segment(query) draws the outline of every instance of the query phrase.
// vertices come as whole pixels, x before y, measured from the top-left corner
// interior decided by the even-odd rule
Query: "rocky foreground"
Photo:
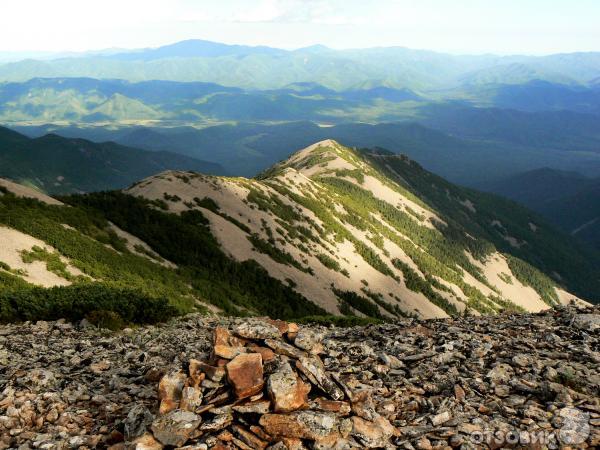
[[[147,449],[178,448],[200,449],[405,448],[410,449],[489,448],[594,448],[600,445],[600,307],[577,309],[568,307],[536,314],[488,316],[426,321],[407,319],[388,324],[349,328],[302,326],[264,319],[222,319],[190,316],[156,327],[129,329],[116,333],[57,321],[0,326],[0,448],[78,448]]]

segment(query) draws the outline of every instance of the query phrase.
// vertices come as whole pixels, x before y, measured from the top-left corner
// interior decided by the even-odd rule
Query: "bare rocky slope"
[[[574,250],[536,215],[507,202],[452,185],[426,171],[409,159],[383,151],[363,151],[345,147],[332,140],[320,142],[300,151],[255,179],[217,177],[181,172],[166,172],[143,180],[125,192],[158,202],[171,213],[198,210],[210,221],[210,229],[225,252],[240,261],[254,259],[274,277],[288,283],[308,299],[333,314],[352,314],[387,317],[411,314],[421,317],[444,317],[469,310],[478,313],[491,313],[506,308],[537,311],[578,298],[562,287],[570,276],[581,271],[565,267],[579,259]]]
[[[140,449],[184,448],[189,449],[299,449],[402,448],[406,449],[545,448],[597,449],[600,444],[600,308],[560,307],[534,314],[507,314],[424,321],[408,318],[385,324],[348,328],[325,327],[259,319],[219,318],[191,315],[160,326],[149,326],[113,333],[83,324],[73,325],[63,321],[0,325],[0,448],[39,449],[81,448]]]

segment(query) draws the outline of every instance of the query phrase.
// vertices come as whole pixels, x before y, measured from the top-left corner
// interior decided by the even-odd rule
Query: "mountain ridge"
[[[126,190],[62,196],[59,204],[48,204],[48,198],[22,199],[18,196],[36,197],[35,191],[15,192],[11,183],[0,187],[0,231],[20,246],[9,247],[0,269],[5,289],[19,289],[18,298],[51,296],[42,306],[72,295],[84,299],[107,290],[104,298],[115,298],[117,312],[124,315],[119,298],[131,298],[131,302],[167,302],[177,311],[212,310],[238,315],[267,314],[282,317],[342,315],[344,320],[388,320],[404,316],[435,317],[462,314],[493,314],[507,309],[536,311],[582,299],[596,301],[599,259],[553,229],[541,217],[500,198],[456,186],[428,172],[409,158],[380,149],[347,148],[332,140],[323,140],[299,151],[254,179],[205,175],[188,171],[168,171],[140,180]],[[16,317],[31,317],[40,309],[26,310],[17,301]],[[46,283],[47,291],[23,285],[24,279]],[[67,311],[67,315],[82,318],[81,312]],[[50,310],[37,318],[55,316]],[[123,284],[134,291],[122,294]],[[45,266],[31,265],[33,261],[46,262]]]
[[[401,284],[402,268],[410,274],[429,273],[417,268],[411,258],[419,257],[412,246],[423,232],[444,239],[437,227],[449,227],[445,221],[406,189],[396,185],[393,190],[377,176],[371,162],[379,158],[388,163],[390,158],[410,166],[414,164],[404,157],[379,151],[363,155],[327,139],[308,147],[254,179],[211,177],[175,172],[166,172],[142,181],[125,191],[132,195],[167,203],[169,211],[178,212],[199,209],[208,217],[212,231],[226,251],[240,261],[251,257],[283,280],[292,279],[302,294],[330,312],[334,312],[339,292],[349,291],[371,299],[379,309],[379,314],[388,315],[396,305],[406,312],[428,315],[441,315],[440,307]],[[494,292],[476,279],[479,270],[490,270],[470,256],[461,263],[472,266],[474,274],[466,277],[477,286],[471,293],[485,304],[477,305],[474,297],[469,306],[485,310],[489,306],[475,291],[481,289],[494,297]],[[421,230],[408,239],[392,231],[395,227],[379,216],[390,208],[400,207],[402,218],[390,216],[389,221],[400,220],[408,228],[416,220],[416,229]],[[496,235],[496,242],[505,241],[506,248],[520,247],[519,239],[509,234],[502,224],[489,222],[488,229]],[[360,213],[360,204],[352,203],[351,196],[364,196],[369,208],[379,205],[378,219],[370,221],[370,214]],[[453,311],[461,302],[450,303],[434,290],[430,294],[434,301]],[[456,198],[452,201],[467,214],[476,208],[468,198]],[[492,251],[491,265],[501,265],[509,274],[508,260]],[[441,257],[443,246],[453,244],[428,243],[424,240],[421,245],[433,245],[429,250]],[[358,280],[357,268],[371,280],[366,285]],[[339,247],[331,236],[336,230],[345,247]],[[334,199],[342,198],[348,189],[354,194],[337,203]],[[494,282],[500,285],[502,276],[499,272],[494,275]],[[304,227],[306,235],[298,237],[297,227]],[[515,279],[511,282],[524,287],[519,293],[523,295],[527,288]],[[398,292],[404,303],[398,303],[392,291]],[[537,293],[529,297],[535,305]],[[510,298],[519,303],[518,294]],[[361,169],[367,170],[371,175],[362,174]],[[508,293],[510,283],[504,285]],[[418,167],[418,173],[426,173]]]
[[[347,88],[366,79],[386,80],[398,87],[423,88],[447,87],[458,82],[469,73],[471,81],[503,81],[509,83],[528,81],[535,78],[588,84],[600,74],[600,54],[592,52],[539,56],[453,55],[424,50],[416,50],[399,47],[341,50],[308,48],[289,51],[267,47],[251,47],[190,40],[155,48],[95,56],[91,55],[42,61],[30,60],[0,64],[0,78],[13,81],[27,79],[37,76],[99,76],[106,78],[156,79],[220,81],[231,86],[261,88],[277,88],[293,82],[326,80],[329,88]],[[248,74],[261,73],[265,75],[261,80]],[[353,68],[352,73],[344,69],[350,64]],[[234,65],[243,70],[231,70]],[[267,72],[278,76],[267,77]]]
[[[168,168],[196,169],[216,173],[226,173],[219,165],[177,154],[164,151],[152,152],[124,146],[112,142],[94,143],[85,139],[65,138],[52,133],[33,139],[27,137],[0,127],[0,177],[6,177],[51,193],[68,193],[110,189],[125,187],[138,179]]]

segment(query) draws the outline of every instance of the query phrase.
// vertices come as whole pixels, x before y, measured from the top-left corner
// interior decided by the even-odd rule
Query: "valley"
[[[6,2],[0,16],[0,450],[347,450],[600,449],[600,35],[598,2],[429,0],[256,0],[52,2]]]

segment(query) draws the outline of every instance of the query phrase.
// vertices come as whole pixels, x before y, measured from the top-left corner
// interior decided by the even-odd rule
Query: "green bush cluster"
[[[394,259],[393,263],[395,267],[402,271],[406,287],[415,292],[420,292],[429,300],[450,315],[457,315],[458,311],[454,304],[450,303],[447,299],[434,290],[431,284],[423,278],[407,264],[398,259]]]
[[[334,293],[340,299],[340,311],[346,315],[353,315],[351,311],[353,311],[347,307],[349,306],[369,317],[381,319],[382,315],[379,311],[378,307],[366,298],[352,291],[345,291],[334,289]]]
[[[544,302],[551,306],[560,303],[555,289],[555,285],[553,281],[534,267],[518,258],[512,256],[508,256],[507,261],[508,265],[515,277],[524,285],[532,287],[540,296]]]
[[[267,255],[276,262],[294,267],[301,271],[308,273],[312,273],[312,269],[304,266],[294,259],[292,255],[282,250],[268,242],[262,239],[255,233],[246,237],[252,244],[255,250]]]
[[[377,324],[382,322],[381,320],[370,317],[358,317],[354,315],[347,316],[347,315],[342,316],[328,315],[324,315],[320,316],[307,316],[299,319],[297,323],[304,324],[314,324],[327,326],[331,325],[339,327],[343,327],[364,326],[372,324]]]
[[[115,321],[124,323],[135,323],[144,324],[161,322],[169,319],[177,313],[177,309],[164,297],[152,297],[138,290],[112,286],[96,283],[84,283],[65,287],[55,287],[47,289],[39,287],[33,287],[17,290],[11,290],[0,292],[0,322],[4,323],[24,321],[53,320],[64,318],[71,321],[79,321],[95,311],[104,311],[91,316],[99,318],[102,313],[106,318],[109,312]]]
[[[442,214],[446,221],[463,230],[463,236],[467,239],[462,242],[474,256],[482,260],[495,249],[505,254],[521,260],[542,273],[560,273],[561,281],[569,291],[588,299],[597,299],[600,291],[600,258],[598,254],[582,247],[570,237],[556,230],[541,217],[512,201],[490,194],[480,192],[454,185],[440,177],[424,170],[416,163],[397,157],[391,157],[381,161],[376,158],[369,158],[378,169],[400,183],[404,181],[431,207]],[[523,279],[529,278],[533,286],[546,302],[552,302],[552,294],[547,288],[548,283],[540,280],[534,281],[535,275],[524,275],[530,270],[523,268]],[[503,232],[492,224],[499,219],[510,235],[527,243],[519,248],[511,246]],[[470,200],[475,206],[478,214],[467,214],[459,201]],[[529,223],[539,224],[535,231],[530,228]],[[474,239],[467,238],[467,234],[478,238]]]
[[[210,231],[207,219],[197,210],[185,211],[179,215],[165,213],[148,207],[148,201],[118,192],[104,192],[64,198],[71,205],[94,211],[145,242],[163,258],[178,265],[178,271],[165,271],[175,274],[182,280],[178,286],[191,285],[192,290],[188,295],[194,295],[223,309],[227,314],[244,315],[249,313],[267,315],[284,319],[298,318],[307,315],[322,315],[324,310],[300,295],[289,286],[274,278],[254,260],[239,262],[232,259],[222,251],[219,244]]]
[[[341,271],[341,267],[338,261],[326,254],[322,253],[317,253],[316,256],[319,261],[326,267],[332,270],[340,272]]]
[[[33,246],[31,250],[22,250],[21,255],[22,261],[27,264],[37,261],[45,262],[47,270],[55,274],[60,277],[72,282],[78,280],[78,277],[73,276],[67,269],[67,265],[61,260],[60,255],[54,252],[50,252],[45,249],[38,246]]]

